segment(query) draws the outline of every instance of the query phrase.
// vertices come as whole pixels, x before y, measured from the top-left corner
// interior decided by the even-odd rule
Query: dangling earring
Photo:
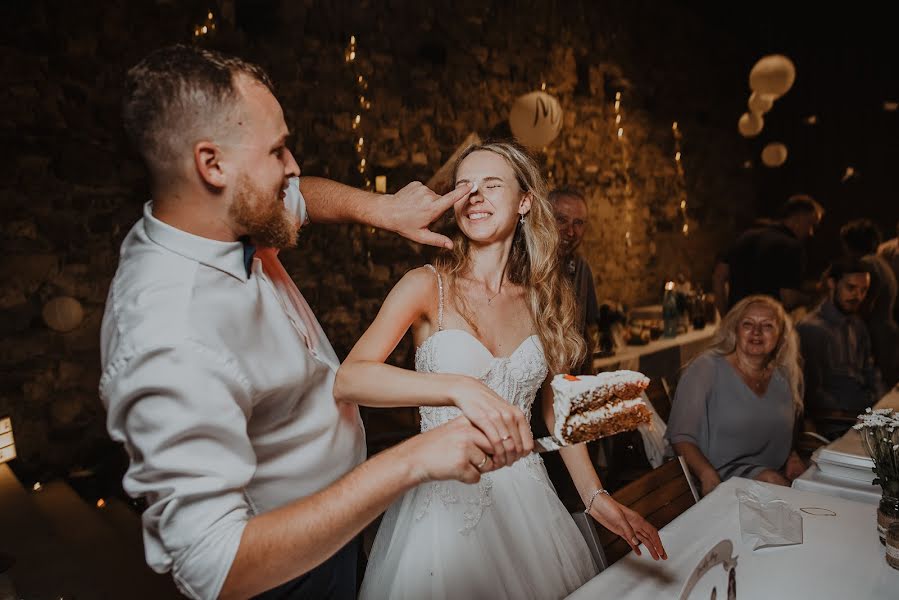
[[[525,224],[525,214],[521,214],[520,219],[520,224],[523,225]]]

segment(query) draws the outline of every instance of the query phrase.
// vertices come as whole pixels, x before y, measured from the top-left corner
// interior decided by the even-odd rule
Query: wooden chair
[[[659,530],[698,501],[699,497],[686,465],[681,456],[677,457],[620,489],[612,496],[615,500],[637,512]],[[630,548],[626,542],[607,529],[599,527],[599,535],[608,567],[629,552]]]
[[[608,472],[604,480],[611,491],[636,480],[653,469],[647,457],[641,434],[637,431],[630,431],[606,438],[600,441],[605,458],[605,462],[608,466]],[[647,399],[662,421],[667,423],[672,409],[672,402],[669,384],[665,376],[651,380],[646,392]]]
[[[671,412],[672,402],[669,385],[665,376],[660,378],[651,380],[649,386],[646,390],[647,397],[660,418],[667,424]]]

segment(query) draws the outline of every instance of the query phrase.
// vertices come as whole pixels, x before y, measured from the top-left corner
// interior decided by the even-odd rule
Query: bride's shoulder
[[[433,266],[429,265],[425,265],[407,271],[397,284],[397,287],[401,286],[413,288],[419,291],[432,290],[436,290],[438,286],[438,279]]]
[[[408,300],[429,305],[438,295],[438,280],[430,265],[426,265],[408,271],[397,283],[390,294],[396,296],[402,296]]]

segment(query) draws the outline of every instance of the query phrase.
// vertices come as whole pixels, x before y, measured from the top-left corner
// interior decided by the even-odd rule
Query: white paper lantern
[[[72,330],[79,326],[83,320],[84,312],[82,306],[78,300],[70,297],[57,297],[46,303],[42,311],[42,315],[47,325],[52,329],[59,332],[67,332]]]
[[[760,114],[746,112],[741,116],[738,122],[738,130],[741,135],[748,138],[755,137],[761,132],[764,125],[764,122]]]
[[[748,101],[748,107],[751,113],[761,115],[770,111],[773,106],[774,96],[757,92],[753,92]]]
[[[751,70],[749,80],[750,88],[754,91],[761,94],[768,94],[778,98],[784,95],[792,86],[795,80],[796,74],[795,66],[790,59],[782,55],[770,55],[764,57],[757,62]]]
[[[551,143],[560,132],[562,125],[563,112],[559,103],[556,98],[542,91],[536,91],[521,96],[515,100],[510,111],[509,120],[511,130],[516,139],[526,147],[538,150]]]
[[[787,147],[783,144],[779,142],[773,142],[765,146],[761,153],[761,160],[766,166],[774,168],[783,165],[787,158],[788,154]]]

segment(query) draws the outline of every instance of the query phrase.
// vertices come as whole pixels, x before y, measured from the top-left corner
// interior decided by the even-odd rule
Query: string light
[[[622,101],[622,96],[621,92],[616,92],[614,105],[616,133],[620,146],[623,171],[625,182],[624,216],[625,228],[625,233],[624,237],[626,246],[630,248],[632,244],[631,226],[633,219],[633,212],[632,189],[630,175],[629,149],[624,134],[623,118],[621,109]]]
[[[682,224],[681,230],[684,236],[689,235],[689,228],[687,218],[687,195],[684,168],[683,167],[681,145],[682,133],[679,128],[677,121],[672,122],[672,133],[674,140],[674,157],[677,181],[677,197],[679,201],[678,205],[681,216]]]
[[[364,75],[359,72],[358,50],[355,36],[351,35],[348,46],[345,51],[345,61],[355,66],[353,75],[358,105],[358,111],[354,116],[351,126],[352,130],[356,132],[354,146],[357,156],[357,168],[366,189],[371,189],[372,185],[371,179],[368,173],[368,163],[366,159],[366,146],[363,133],[362,115],[371,108],[371,100],[364,95],[368,88],[368,83]]]
[[[211,34],[216,31],[216,22],[212,11],[211,9],[207,11],[205,22],[194,26],[194,34],[195,38],[200,38]]]

